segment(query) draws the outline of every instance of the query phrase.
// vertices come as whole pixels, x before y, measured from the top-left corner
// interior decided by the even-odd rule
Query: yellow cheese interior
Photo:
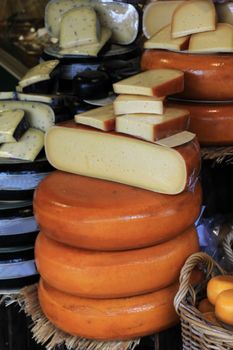
[[[13,136],[16,128],[23,118],[24,116],[24,111],[20,110],[8,110],[10,111],[6,111],[0,112],[0,145],[1,143],[10,142],[16,142],[15,138]]]
[[[50,74],[55,68],[59,63],[59,61],[57,60],[49,60],[51,61],[46,61],[41,63],[30,69],[28,71],[26,74],[19,82],[20,87],[22,88],[40,81],[48,80],[50,78]]]
[[[112,123],[113,127],[108,127],[108,122],[114,121],[116,116],[115,116],[113,108],[113,104],[91,110],[86,112],[75,115],[75,122],[79,124],[87,125],[95,128],[107,131],[108,130],[113,130],[114,128],[114,123]]]
[[[164,97],[158,98],[146,96],[134,95],[119,95],[115,100],[113,103],[114,109],[115,114],[118,115],[136,113],[151,113],[162,114],[163,112],[163,105]]]

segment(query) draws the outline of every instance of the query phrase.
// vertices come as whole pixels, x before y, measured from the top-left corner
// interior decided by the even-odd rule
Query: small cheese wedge
[[[222,275],[214,277],[208,282],[207,289],[207,296],[209,301],[214,305],[215,305],[218,295],[225,290],[232,289],[233,289],[233,276],[231,275]]]
[[[224,23],[228,23],[232,25],[233,25],[233,3],[231,0],[230,2],[220,3],[215,4],[216,10],[217,12],[218,22]]]
[[[42,149],[44,145],[44,133],[41,131],[33,128],[29,128],[20,139],[18,142],[14,143],[6,143],[0,146],[0,157],[5,158],[10,158],[26,160],[30,161],[34,161],[37,156]]]
[[[143,32],[146,38],[151,38],[153,35],[164,27],[170,24],[172,20],[172,16],[175,10],[183,1],[151,1],[144,7],[143,14]]]
[[[131,137],[111,132],[106,133],[82,126],[78,126],[73,122],[67,122],[62,125],[50,128],[45,139],[45,146],[47,158],[54,167],[60,170],[91,177],[98,178],[121,183],[150,190],[155,192],[171,194],[178,194],[190,186],[196,181],[200,165],[200,151],[196,139],[175,149],[161,146]]]
[[[191,35],[189,46],[189,51],[192,52],[233,52],[233,27],[231,24],[223,23],[218,23],[216,29],[216,30],[208,32],[199,33]]]
[[[182,91],[184,87],[184,74],[182,71],[173,69],[155,69],[140,73],[136,75],[125,79],[113,84],[113,89],[115,93],[120,94],[136,94],[140,95],[161,97],[177,93]]]
[[[175,38],[182,37],[190,34],[209,31],[215,30],[216,26],[216,13],[214,5],[211,0],[188,0],[190,1],[185,1],[179,6],[175,10],[173,14],[172,21],[172,37]]]
[[[145,41],[144,46],[145,49],[153,49],[158,48],[162,49],[175,50],[184,50],[188,48],[188,45],[190,36],[185,36],[178,38],[172,38],[171,35],[171,25],[167,25],[169,26],[164,27],[159,31],[152,36],[149,40]]]
[[[135,95],[120,95],[113,101],[114,113],[117,115],[136,113],[162,114],[163,112],[163,102],[165,98],[165,97],[156,98],[154,97]]]
[[[216,300],[215,307],[215,313],[218,319],[223,322],[232,326],[233,326],[233,289],[229,289],[224,291],[219,294]]]
[[[64,14],[61,20],[61,26],[59,44],[61,48],[68,48],[80,45],[84,45],[98,43],[100,38],[100,25],[98,17],[94,9],[85,5],[80,7],[71,9]]]
[[[82,45],[64,49],[60,50],[60,54],[65,55],[82,55],[97,56],[100,51],[108,41],[111,38],[112,32],[109,28],[103,27],[101,29],[101,34],[100,41],[97,43],[85,45]]]
[[[26,120],[24,111],[20,110],[9,110],[11,111],[6,111],[0,112],[0,144],[3,143],[9,142],[9,143],[18,141],[25,131],[29,130],[29,123],[27,119]]]
[[[75,115],[75,122],[79,124],[87,125],[101,130],[106,131],[114,130],[115,128],[115,121],[116,117],[114,113],[113,106],[112,104],[106,106],[93,109],[86,112]]]
[[[187,130],[189,122],[189,112],[186,110],[177,109],[173,108],[166,108],[163,115],[133,114],[125,115],[117,117],[116,122],[116,131],[122,133],[128,134],[145,140],[152,141],[152,142],[160,139],[177,133],[184,130]]]
[[[51,61],[46,61],[41,63],[30,69],[29,70],[25,75],[19,82],[19,87],[23,88],[32,84],[46,80],[50,80],[50,75],[59,63],[59,60],[49,60]]]

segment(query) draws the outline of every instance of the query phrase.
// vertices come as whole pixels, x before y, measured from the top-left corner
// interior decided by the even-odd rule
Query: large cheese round
[[[47,284],[41,280],[38,291],[39,301],[42,309],[47,318],[58,328],[72,335],[97,340],[116,340],[131,339],[158,332],[170,327],[179,322],[173,306],[173,300],[178,289],[178,282],[162,290],[152,293],[134,297],[126,298],[99,300],[101,299],[88,299],[70,295],[57,290]]]
[[[233,100],[233,54],[213,54],[209,55],[180,53],[162,50],[147,50],[142,54],[141,67],[144,70],[159,68],[172,68],[184,71],[184,91],[179,95],[183,98],[198,100],[216,101]]]
[[[233,326],[233,289],[229,289],[224,291],[219,294],[216,300],[215,307],[215,311],[217,318],[223,322],[232,326]]]
[[[190,123],[189,130],[197,135],[199,142],[203,145],[233,145],[233,103],[205,103],[194,103],[178,101],[173,101],[166,104],[169,106],[187,109],[190,113]]]
[[[198,183],[191,191],[187,191],[177,195],[169,195],[159,194],[129,186],[97,179],[56,171],[41,182],[35,193],[34,202],[34,211],[42,231],[51,238],[69,245],[87,249],[102,250],[121,250],[149,246],[170,239],[191,226],[199,215],[201,203],[201,189]]]
[[[220,293],[221,293],[226,290],[233,289],[233,275],[220,275],[212,278],[210,280],[207,285],[207,296],[209,301],[214,305],[215,305],[217,299]]]
[[[199,250],[198,237],[195,228],[193,227],[177,236],[173,239],[161,244],[150,247],[126,251],[103,252],[74,248],[52,240],[41,233],[37,239],[35,249],[36,263],[40,274],[45,281],[56,289],[72,294],[92,298],[110,298],[130,296],[147,293],[165,287],[169,285],[178,279],[180,271],[186,259],[192,254]]]

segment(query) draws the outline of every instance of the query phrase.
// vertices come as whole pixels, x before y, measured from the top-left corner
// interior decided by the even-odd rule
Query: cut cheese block
[[[0,144],[3,143],[9,142],[9,143],[18,141],[25,131],[29,130],[29,124],[27,119],[26,119],[24,115],[24,111],[20,110],[11,110],[13,111],[8,111],[0,112]]]
[[[36,66],[30,69],[29,70],[25,75],[19,82],[19,86],[22,88],[26,87],[35,83],[50,79],[50,75],[59,63],[59,60],[50,60],[52,61],[47,61],[43,62]]]
[[[188,110],[190,114],[190,121],[189,130],[197,135],[198,140],[201,145],[229,145],[233,144],[233,103],[218,104],[216,103],[211,104],[209,103],[193,103],[177,101],[173,101],[168,103],[167,105],[173,107],[179,108],[183,108]]]
[[[205,299],[202,299],[198,305],[198,309],[201,313],[205,313],[214,312],[214,307],[209,301],[207,298],[203,298]]]
[[[41,307],[47,318],[58,328],[70,334],[96,340],[118,340],[129,339],[159,332],[176,324],[179,320],[173,305],[173,300],[178,290],[178,282],[162,290],[156,292],[135,297],[103,300],[82,298],[64,293],[53,288],[41,280],[39,286],[38,294]]]
[[[117,117],[116,122],[116,131],[122,133],[138,137],[145,140],[151,141],[155,141],[177,133],[184,130],[187,130],[189,123],[189,112],[186,110],[177,109],[173,108],[166,108],[163,115],[143,114],[130,114]]]
[[[62,16],[61,23],[59,42],[59,46],[62,48],[68,48],[80,45],[84,45],[98,43],[100,38],[100,25],[98,17],[95,11],[92,7],[84,6],[74,8],[68,11]]]
[[[190,34],[215,30],[216,26],[216,13],[214,5],[211,0],[188,0],[190,1],[185,1],[176,8],[173,14],[171,23],[172,29],[172,37],[175,38],[182,37]]]
[[[222,275],[214,277],[208,282],[207,289],[207,296],[209,301],[214,305],[215,305],[218,295],[222,292],[226,290],[233,289],[233,276],[229,275]]]
[[[130,137],[114,133],[105,133],[88,128],[78,126],[71,122],[67,122],[64,126],[50,128],[45,139],[45,145],[47,158],[52,165],[57,169],[73,173],[122,183],[157,192],[169,194],[178,194],[195,183],[199,172],[200,162],[200,151],[198,143],[194,140],[175,149],[167,148]]]
[[[149,40],[145,41],[144,46],[145,49],[156,49],[156,48],[172,50],[184,50],[188,48],[189,40],[190,36],[184,36],[180,38],[172,38],[171,35],[171,25],[169,25],[164,27],[154,34]]]
[[[55,115],[53,109],[49,106],[43,103],[36,102],[18,101],[0,101],[0,112],[3,111],[15,109],[20,109],[24,111],[27,118],[29,122],[31,127],[38,129],[45,132],[48,129],[55,124]]]
[[[233,100],[233,55],[229,54],[217,54],[213,55],[193,54],[176,53],[163,50],[148,50],[143,53],[141,61],[141,66],[143,70],[150,70],[156,68],[166,68],[179,69],[184,72],[184,91],[179,96],[183,98],[192,100],[219,101],[229,101]]]
[[[192,192],[184,192],[178,195],[172,196],[160,194],[112,182],[56,171],[44,179],[36,190],[34,198],[34,211],[42,231],[51,238],[69,245],[86,249],[101,250],[123,250],[148,246],[169,240],[185,230],[193,224],[199,215],[202,200],[200,184],[196,184]]]
[[[163,97],[158,98],[146,96],[134,95],[120,95],[113,101],[114,113],[117,115],[136,113],[163,114],[163,102],[165,98]]]
[[[215,312],[218,319],[223,322],[232,326],[233,326],[233,288],[224,291],[219,294],[216,300],[215,307]]]
[[[4,143],[4,144],[0,146],[0,157],[5,158],[11,158],[34,161],[35,159],[42,149],[44,145],[44,133],[41,131],[36,129],[30,128],[23,134],[23,135],[19,140],[17,143]]]
[[[191,37],[189,45],[189,51],[192,52],[233,52],[233,26],[229,24],[225,23],[218,23],[215,31],[193,34]]]
[[[105,27],[101,27],[101,34],[99,42],[97,43],[85,45],[75,46],[73,47],[60,50],[60,54],[65,55],[82,55],[93,56],[97,56],[98,54],[104,46],[109,40],[111,38],[112,32],[109,28]]]
[[[143,72],[133,76],[125,79],[113,84],[113,89],[115,93],[120,94],[136,94],[140,95],[161,97],[177,93],[182,91],[184,86],[184,81],[183,72],[178,70],[170,69],[154,69],[149,71]]]
[[[227,23],[233,25],[233,2],[229,1],[231,2],[219,3],[215,4],[216,10],[217,12],[218,22]]]
[[[146,37],[147,38],[151,38],[155,33],[159,31],[164,27],[170,24],[172,20],[172,16],[175,10],[183,1],[179,0],[181,1],[152,1],[147,4],[144,8],[143,13],[143,32]]]
[[[102,107],[96,108],[86,112],[75,115],[75,122],[79,124],[87,125],[101,130],[106,131],[114,130],[115,128],[115,121],[116,117],[114,113],[113,106],[112,104]]]
[[[70,247],[46,237],[46,232],[39,235],[36,241],[35,253],[37,268],[42,278],[50,285],[57,289],[70,294],[82,296],[90,298],[116,298],[143,294],[166,287],[177,280],[183,265],[188,256],[199,251],[198,237],[195,228],[191,228],[169,241],[150,247],[119,252],[120,251],[111,252],[95,251]],[[156,278],[151,278],[151,276],[156,276]]]

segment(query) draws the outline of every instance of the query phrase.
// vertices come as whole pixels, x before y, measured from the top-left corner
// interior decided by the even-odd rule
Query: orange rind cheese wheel
[[[224,291],[219,294],[216,300],[215,305],[215,313],[217,318],[221,321],[231,326],[233,326],[233,288]]]
[[[219,294],[226,290],[233,289],[233,275],[220,275],[214,277],[208,282],[207,289],[207,296],[209,301],[215,306],[216,300]]]

